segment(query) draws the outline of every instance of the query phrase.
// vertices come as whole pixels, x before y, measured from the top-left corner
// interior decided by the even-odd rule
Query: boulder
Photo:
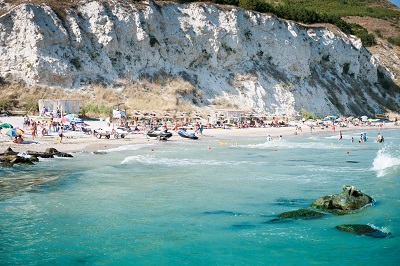
[[[50,156],[50,154],[58,157],[73,157],[72,155],[67,153],[61,152],[60,153],[57,149],[53,148],[48,148],[45,150],[45,154],[49,154]]]
[[[372,227],[368,225],[362,224],[343,224],[335,227],[336,229],[347,232],[353,233],[359,235],[363,235],[370,236],[376,238],[383,238],[387,237],[390,233],[386,233]]]
[[[3,165],[7,166],[11,166],[14,164],[33,164],[34,159],[30,158],[32,157],[27,157],[16,155],[1,155],[0,157],[0,161],[2,164]]]
[[[44,151],[46,152],[27,151],[27,155],[28,154],[32,156],[44,158],[54,158],[54,156],[61,157],[73,157],[72,155],[67,153],[61,152],[54,148],[48,148]]]
[[[337,215],[342,215],[350,213],[353,211],[358,210],[365,206],[374,202],[374,199],[367,195],[363,193],[359,190],[353,186],[344,186],[343,190],[340,194],[330,195],[324,196],[316,199],[310,206],[310,207],[323,210]]]
[[[54,155],[53,154],[49,154],[44,152],[28,151],[27,150],[27,154],[35,157],[48,158],[54,158]]]
[[[0,154],[1,155],[16,155],[19,153],[14,151],[13,151],[11,147],[8,147],[4,152]]]

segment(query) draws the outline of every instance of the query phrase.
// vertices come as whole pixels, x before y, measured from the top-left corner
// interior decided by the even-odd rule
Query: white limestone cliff
[[[295,116],[302,108],[320,114],[349,114],[358,106],[360,111],[381,112],[383,107],[376,101],[376,97],[384,98],[378,83],[378,63],[356,38],[343,34],[339,36],[324,27],[307,27],[269,15],[203,3],[187,4],[145,2],[133,4],[123,4],[116,1],[88,1],[74,9],[56,13],[46,5],[23,4],[13,7],[0,18],[0,77],[9,75],[25,80],[26,84],[78,88],[92,82],[102,82],[113,84],[120,79],[139,79],[144,76],[158,74],[186,79],[202,92],[202,101],[206,104],[217,98],[226,99],[238,108],[273,114]],[[394,99],[400,102],[400,96]]]

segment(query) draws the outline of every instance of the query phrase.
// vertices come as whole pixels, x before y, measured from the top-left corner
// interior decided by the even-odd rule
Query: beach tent
[[[122,110],[113,110],[113,118],[126,118],[126,113]]]

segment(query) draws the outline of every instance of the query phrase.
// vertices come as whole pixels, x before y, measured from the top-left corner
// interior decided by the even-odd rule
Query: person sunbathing
[[[24,141],[21,135],[15,136],[15,139],[13,141],[14,143],[19,144],[23,144],[23,140]]]

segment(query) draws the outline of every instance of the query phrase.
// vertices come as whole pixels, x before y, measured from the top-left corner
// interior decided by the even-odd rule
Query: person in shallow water
[[[378,132],[377,142],[380,143],[384,142],[384,140],[383,136],[379,133]]]

